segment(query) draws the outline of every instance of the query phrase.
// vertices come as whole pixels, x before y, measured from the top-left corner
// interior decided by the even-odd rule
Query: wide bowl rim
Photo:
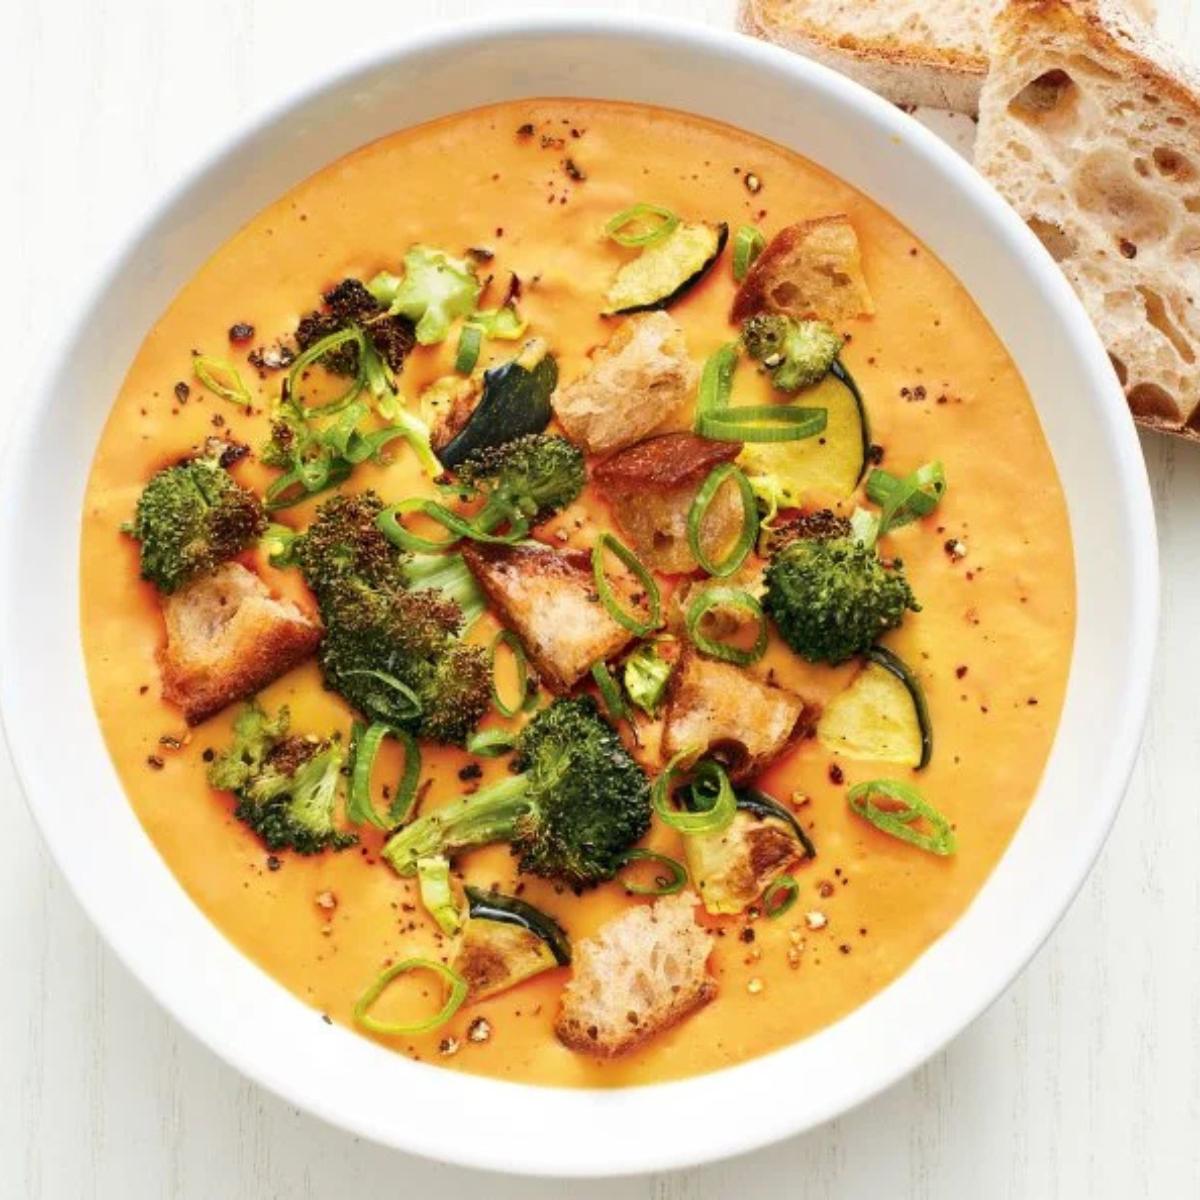
[[[95,875],[83,871],[78,847],[51,817],[39,778],[38,750],[48,747],[18,694],[23,673],[17,639],[28,597],[18,583],[22,542],[16,515],[35,466],[32,451],[39,422],[58,399],[56,374],[16,421],[5,462],[0,513],[0,638],[19,669],[0,672],[0,714],[22,790],[51,855],[86,912],[130,972],[185,1029],[246,1076],[335,1125],[396,1148],[478,1168],[558,1176],[601,1176],[683,1167],[748,1151],[822,1123],[874,1096],[913,1070],[965,1028],[1009,985],[1061,918],[1101,850],[1132,769],[1148,704],[1158,609],[1157,551],[1149,487],[1135,433],[1114,378],[1105,383],[1098,366],[1108,369],[1103,347],[1077,299],[1039,244],[994,192],[943,143],[874,95],[818,64],[732,33],[667,18],[629,17],[607,12],[536,13],[471,20],[407,36],[385,51],[367,53],[304,85],[215,145],[190,173],[150,205],[100,271],[64,335],[55,362],[63,363],[89,317],[120,278],[130,258],[179,204],[237,150],[376,70],[493,39],[563,36],[646,40],[675,54],[721,54],[759,63],[815,91],[855,118],[902,135],[914,155],[964,192],[1010,248],[1065,324],[1097,398],[1093,408],[1118,465],[1113,501],[1128,525],[1133,623],[1126,652],[1125,719],[1106,744],[1107,778],[1095,798],[1094,819],[1069,849],[1024,933],[943,1013],[935,1032],[922,1032],[891,1053],[885,1064],[871,1063],[799,1110],[765,1104],[748,1121],[698,1129],[680,1127],[656,1135],[655,1144],[590,1145],[598,1128],[635,1129],[623,1107],[639,1109],[642,1129],[652,1108],[688,1110],[694,1097],[712,1100],[714,1080],[730,1080],[735,1073],[785,1083],[798,1044],[718,1073],[616,1092],[562,1090],[509,1084],[414,1065],[410,1086],[424,1088],[430,1098],[459,1102],[459,1094],[503,1100],[527,1115],[549,1116],[552,1108],[586,1122],[587,1137],[568,1135],[561,1126],[555,1139],[496,1139],[474,1146],[411,1109],[400,1123],[313,1086],[246,1035],[188,1001],[177,981],[166,977],[141,935],[106,899]],[[362,1067],[360,1050],[342,1049]]]

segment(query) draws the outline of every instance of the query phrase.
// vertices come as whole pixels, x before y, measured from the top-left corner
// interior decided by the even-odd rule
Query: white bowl
[[[309,89],[242,135],[155,208],[113,262],[63,345],[54,379],[26,412],[7,461],[0,547],[0,697],[13,753],[36,820],[79,900],[124,963],[180,1022],[234,1066],[297,1105],[370,1139],[444,1160],[516,1172],[602,1176],[683,1166],[748,1150],[826,1121],[886,1087],[932,1055],[998,996],[1056,924],[1098,853],[1127,783],[1146,707],[1157,616],[1156,544],[1147,480],[1131,421],[1102,346],[1076,299],[1034,236],[963,161],[896,108],[821,66],[747,39],[679,24],[599,16],[537,17],[473,24],[407,41],[395,51]],[[743,1065],[680,1082],[618,1091],[558,1090],[502,1083],[418,1064],[320,1019],[237,951],[189,900],[160,859],[123,796],[93,715],[78,632],[78,536],[85,479],[103,421],[140,341],[181,284],[247,218],[299,180],[365,141],[452,111],[519,97],[557,95],[610,98],[668,106],[727,122],[802,152],[872,197],[906,224],[966,285],[1015,357],[1034,398],[1066,492],[1076,552],[1078,623],[1068,692],[1058,735],[1036,800],[1001,862],[965,916],[900,979],[849,1016],[811,1038]]]

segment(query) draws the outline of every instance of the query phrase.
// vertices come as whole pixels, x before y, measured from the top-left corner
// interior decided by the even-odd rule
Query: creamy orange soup
[[[759,782],[776,797],[809,796],[799,813],[819,856],[795,868],[801,899],[779,920],[755,914],[713,919],[716,1001],[618,1061],[598,1062],[561,1046],[551,1028],[567,969],[554,970],[459,1013],[441,1030],[418,1037],[379,1039],[395,1051],[457,1069],[538,1084],[611,1086],[671,1079],[733,1064],[804,1038],[853,1010],[897,977],[962,914],[997,863],[1033,796],[1055,733],[1067,675],[1075,615],[1072,552],[1063,495],[1036,415],[1014,363],[969,296],[935,257],[883,209],[803,158],[734,129],[673,112],[592,101],[538,100],[495,106],[398,133],[354,152],[293,189],[243,227],[185,286],[147,336],[118,395],[95,456],[82,523],[82,631],[96,711],[129,799],[148,834],[194,902],[240,949],[322,1016],[351,1026],[354,1001],[386,963],[415,954],[447,956],[415,889],[378,859],[382,835],[366,827],[357,848],[310,858],[268,852],[232,815],[232,799],[206,785],[204,754],[228,745],[233,709],[190,731],[160,695],[156,654],[164,635],[154,588],[138,580],[138,546],[120,532],[147,477],[214,432],[261,446],[280,376],[249,368],[245,351],[289,331],[332,282],[397,267],[410,244],[494,250],[491,304],[511,270],[525,282],[520,309],[558,357],[561,381],[584,372],[587,352],[612,334],[599,300],[626,252],[602,236],[607,218],[641,199],[696,218],[775,229],[806,217],[844,211],[857,229],[876,315],[851,322],[843,360],[858,379],[888,466],[901,472],[938,457],[950,487],[934,514],[890,536],[923,608],[886,640],[921,676],[937,735],[933,761],[920,774],[832,756],[814,739],[800,741]],[[881,775],[910,779],[955,824],[958,853],[942,859],[890,838],[848,811],[847,787]],[[728,254],[702,283],[672,308],[697,363],[734,335],[727,318],[734,289]],[[290,705],[296,730],[347,731],[352,715],[308,662],[264,691],[264,706]],[[555,916],[577,942],[634,901],[614,882],[580,896],[528,877],[522,895]],[[250,415],[197,386],[190,365],[195,350],[234,360],[255,396]],[[854,669],[810,667],[775,643],[767,653],[781,680],[820,704],[845,686]],[[389,501],[431,490],[405,447],[390,465],[358,467],[348,488],[374,487]],[[538,532],[548,542],[584,545],[612,521],[603,502],[589,496]],[[460,794],[464,751],[424,746],[425,810]],[[502,845],[462,855],[455,873],[481,886],[515,887],[515,862]],[[400,381],[406,398],[453,367],[454,338],[411,355]],[[273,571],[259,553],[254,565],[285,596],[304,592],[297,573]],[[753,403],[766,402],[769,385],[743,366],[736,388]],[[417,978],[394,1008],[437,1001],[433,982]],[[678,835],[656,824],[646,844],[681,858]],[[238,467],[239,478],[260,491],[274,475],[254,460]],[[255,343],[231,347],[227,330],[237,321],[255,325]],[[301,528],[317,506],[310,501],[281,515]],[[487,1041],[468,1040],[467,1027],[480,1015],[491,1025]],[[512,343],[487,342],[483,362],[512,355]],[[498,627],[489,613],[470,635],[487,642]],[[484,782],[504,774],[503,763],[484,762]]]

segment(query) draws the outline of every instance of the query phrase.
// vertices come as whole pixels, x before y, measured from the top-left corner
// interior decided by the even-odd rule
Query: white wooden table
[[[490,1177],[431,1164],[365,1144],[295,1111],[234,1073],[178,1029],[106,951],[49,862],[0,750],[0,1200],[316,1197],[612,1197],[621,1200],[706,1200],[717,1197],[950,1198],[1145,1197],[1166,1200],[1200,1197],[1200,655],[1200,448],[1145,436],[1162,546],[1163,646],[1146,740],[1130,792],[1107,850],[1066,920],[1029,969],[985,1017],[922,1070],[864,1108],[812,1134],[742,1160],[677,1175],[580,1185]],[[0,310],[5,365],[0,424],[24,402],[41,371],[61,304],[138,211],[247,114],[270,105],[310,73],[391,41],[408,28],[495,10],[495,0],[341,0],[325,5],[285,0],[12,0],[0,31],[0,216],[4,247]],[[729,26],[734,0],[610,0],[610,9],[670,13]],[[1200,0],[1164,0],[1163,27],[1200,57]]]

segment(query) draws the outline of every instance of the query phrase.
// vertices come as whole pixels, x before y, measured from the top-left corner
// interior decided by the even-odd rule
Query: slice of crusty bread
[[[829,65],[900,105],[944,108],[970,114],[977,110],[981,84],[987,69],[987,25],[993,0],[741,0],[740,23],[743,30]]]
[[[712,936],[695,922],[696,897],[688,891],[628,910],[604,924],[596,934],[575,944],[573,974],[563,993],[562,1005],[555,1027],[558,1038],[571,1049],[600,1057],[612,1057],[626,1052],[692,1013],[715,996],[717,987],[706,966],[712,945]]]
[[[249,697],[314,653],[322,633],[320,623],[289,601],[274,598],[256,574],[233,561],[163,598],[162,604],[168,640],[160,653],[163,698],[181,708],[189,725],[196,725],[235,701]]]
[[[551,400],[556,415],[569,437],[593,454],[605,454],[637,442],[673,415],[694,392],[698,371],[688,355],[683,329],[667,312],[655,311],[635,315],[625,319],[606,344],[593,350],[590,369],[582,376],[559,388]]]
[[[1200,74],[1180,61],[1143,26],[1110,0],[1010,0],[996,18],[993,33],[993,68],[983,92],[975,163],[1042,239],[1076,289],[1109,350],[1136,418],[1149,425],[1200,438],[1200,117]]]

